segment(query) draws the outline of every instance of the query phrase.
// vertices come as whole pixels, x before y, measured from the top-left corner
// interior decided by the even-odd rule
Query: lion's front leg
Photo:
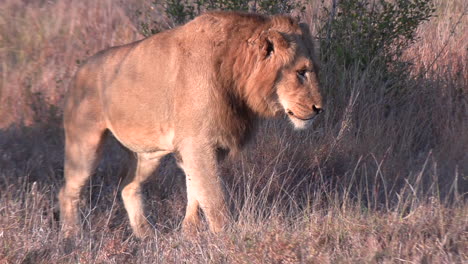
[[[144,209],[141,191],[141,184],[148,179],[159,164],[162,157],[168,154],[168,152],[158,151],[159,152],[145,153],[132,153],[129,155],[136,155],[132,159],[134,171],[130,171],[124,181],[122,191],[122,197],[126,211],[127,211],[130,223],[131,226],[135,235],[140,238],[144,238],[150,236],[153,232],[144,214]]]
[[[217,173],[217,163],[214,149],[210,148],[209,146],[191,141],[185,144],[183,148],[180,152],[182,160],[180,164],[186,175],[187,191],[187,197],[188,203],[185,218],[183,222],[183,228],[184,232],[193,233],[200,225],[200,221],[198,213],[199,206],[204,213],[208,221],[211,232],[220,232],[226,224],[228,220],[228,211],[224,199],[221,181]]]

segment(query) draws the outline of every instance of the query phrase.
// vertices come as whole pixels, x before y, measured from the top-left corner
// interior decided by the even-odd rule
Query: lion
[[[198,212],[200,207],[206,218],[210,230],[215,233],[224,229],[230,219],[217,170],[217,165],[226,151],[240,151],[251,137],[259,120],[286,115],[296,129],[304,129],[310,126],[317,115],[323,111],[312,41],[307,25],[299,23],[290,17],[281,15],[273,16],[231,12],[212,12],[201,15],[184,25],[123,46],[113,47],[98,53],[90,58],[78,70],[65,99],[64,115],[65,149],[64,173],[65,183],[59,194],[62,228],[67,236],[79,229],[78,203],[81,189],[95,168],[107,130],[127,149],[132,153],[132,170],[123,181],[121,194],[133,233],[141,238],[151,235],[152,230],[144,215],[141,191],[141,185],[152,173],[165,155],[173,153],[186,176],[187,198],[186,212],[182,224],[182,231],[192,232],[200,228],[201,222]]]

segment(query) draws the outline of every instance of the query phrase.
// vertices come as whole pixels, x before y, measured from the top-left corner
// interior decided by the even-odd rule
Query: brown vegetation
[[[60,124],[61,99],[79,62],[101,49],[141,38],[136,29],[132,8],[142,4],[138,0],[125,5],[110,1],[31,1],[7,0],[0,3],[0,122],[3,128],[0,132],[0,263],[73,263],[80,262],[119,263],[126,262],[149,263],[331,263],[355,262],[376,263],[412,262],[417,263],[465,263],[468,258],[468,207],[466,201],[468,166],[468,124],[467,5],[463,0],[449,1],[435,0],[438,15],[419,29],[420,40],[405,55],[415,60],[414,79],[405,83],[404,96],[386,96],[382,78],[369,70],[364,72],[340,71],[332,63],[323,65],[321,71],[327,110],[310,131],[294,133],[286,123],[269,121],[262,125],[254,143],[239,157],[226,161],[221,171],[235,221],[228,231],[217,236],[204,231],[195,239],[185,239],[178,230],[186,204],[183,173],[176,168],[173,158],[169,156],[144,190],[149,220],[155,227],[156,237],[149,241],[139,241],[132,236],[118,192],[118,178],[127,170],[125,152],[111,139],[106,144],[107,153],[83,194],[82,210],[83,228],[74,246],[67,246],[60,234],[57,210],[57,193],[63,181],[63,132]],[[315,26],[320,1],[310,1],[305,20]]]

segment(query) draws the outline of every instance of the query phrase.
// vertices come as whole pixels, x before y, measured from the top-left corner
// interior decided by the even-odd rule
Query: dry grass
[[[0,55],[1,61],[0,112],[2,116],[0,123],[2,127],[19,120],[28,124],[44,117],[36,117],[35,109],[31,109],[30,105],[38,98],[52,104],[59,104],[70,80],[80,62],[102,49],[112,46],[126,43],[141,37],[122,8],[118,7],[114,1],[29,1],[7,0],[1,2],[0,17]]]
[[[73,243],[62,238],[59,229],[56,194],[63,181],[63,134],[60,126],[61,98],[79,62],[100,49],[141,38],[134,25],[139,22],[133,12],[146,2],[135,0],[125,4],[112,1],[29,1],[8,0],[0,2],[0,138],[0,263],[344,263],[466,263],[468,259],[468,206],[466,202],[468,167],[468,46],[468,7],[464,0],[446,1],[436,0],[438,17],[419,28],[421,40],[408,51],[407,58],[415,58],[414,79],[404,82],[404,96],[385,96],[386,80],[371,69],[363,73],[357,70],[341,71],[331,63],[322,66],[322,78],[328,109],[311,131],[294,133],[284,120],[264,122],[256,139],[241,156],[225,162],[220,170],[234,219],[231,227],[219,236],[202,231],[197,238],[185,238],[179,230],[185,207],[184,176],[170,156],[145,188],[148,217],[155,228],[155,239],[140,242],[132,236],[118,190],[119,177],[126,169],[124,151],[111,138],[106,147],[104,159],[84,192],[81,207],[83,230]],[[316,22],[321,2],[311,0],[307,21]]]

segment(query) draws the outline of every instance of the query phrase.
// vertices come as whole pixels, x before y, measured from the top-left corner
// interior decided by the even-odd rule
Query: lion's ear
[[[285,39],[281,33],[275,30],[269,30],[264,32],[263,32],[260,37],[260,45],[261,53],[264,59],[265,58],[272,56],[271,55],[280,50],[284,50],[288,48],[289,46],[289,42]]]

